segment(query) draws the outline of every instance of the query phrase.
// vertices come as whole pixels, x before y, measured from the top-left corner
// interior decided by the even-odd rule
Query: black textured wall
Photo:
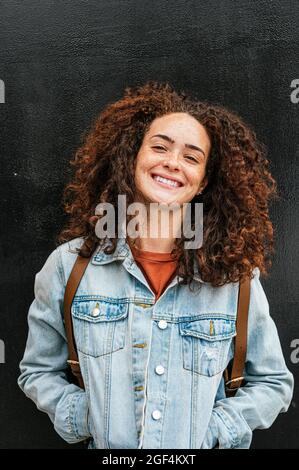
[[[79,144],[81,134],[105,104],[120,98],[125,86],[139,84],[149,79],[167,80],[179,88],[185,88],[199,98],[227,106],[241,115],[255,130],[268,147],[273,172],[283,197],[271,210],[276,230],[276,251],[271,276],[263,283],[280,336],[287,364],[295,375],[296,383],[294,399],[288,413],[280,416],[269,430],[255,431],[252,448],[298,448],[299,414],[298,384],[299,354],[294,347],[299,345],[298,293],[298,207],[295,189],[298,174],[299,138],[297,131],[299,123],[299,5],[298,1],[263,0],[257,1],[141,1],[1,0],[0,5],[0,80],[1,249],[0,394],[0,448],[40,448],[69,447],[56,434],[48,417],[36,409],[17,387],[18,365],[23,353],[27,334],[27,312],[33,297],[34,276],[54,247],[54,238],[64,220],[60,204],[62,190],[68,175],[68,161]]]

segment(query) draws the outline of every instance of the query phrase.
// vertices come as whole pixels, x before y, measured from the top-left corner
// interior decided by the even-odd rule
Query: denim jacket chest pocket
[[[74,300],[72,306],[72,317],[74,330],[74,334],[78,351],[86,355],[96,357],[112,353],[125,347],[128,311],[129,307],[128,303],[115,300],[104,300],[101,298],[87,298],[85,295],[83,299]]]
[[[234,336],[236,336],[236,324],[235,319],[227,319],[209,316],[202,318],[179,323],[179,331],[182,343],[182,347],[183,367],[188,370],[207,376],[212,376],[221,372],[226,368],[229,361],[233,356],[232,347],[232,341]]]

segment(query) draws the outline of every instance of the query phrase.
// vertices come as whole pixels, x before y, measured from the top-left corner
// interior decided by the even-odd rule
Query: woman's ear
[[[208,183],[207,177],[205,177],[201,183],[199,189],[197,193],[197,195],[201,194],[207,185]]]

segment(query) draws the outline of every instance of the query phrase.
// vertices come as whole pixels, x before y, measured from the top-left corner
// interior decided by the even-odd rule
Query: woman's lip
[[[166,188],[173,189],[178,189],[182,187],[183,185],[183,184],[179,182],[180,186],[172,186],[168,184],[164,183],[160,181],[158,181],[153,177],[156,176],[160,176],[161,178],[163,177],[157,174],[153,173],[152,175],[151,173],[151,177],[155,183]],[[166,177],[165,179],[167,179]]]

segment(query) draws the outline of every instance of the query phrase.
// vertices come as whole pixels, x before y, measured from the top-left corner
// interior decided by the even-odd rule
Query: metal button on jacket
[[[99,315],[100,311],[101,310],[97,307],[95,307],[92,311],[92,316],[96,317],[97,316]]]
[[[158,326],[161,330],[162,329],[168,328],[166,327],[168,326],[166,320],[161,320],[158,322]]]
[[[163,374],[165,370],[163,366],[162,365],[158,365],[155,369],[155,370],[158,375],[162,375]]]
[[[161,412],[158,410],[154,410],[152,413],[152,418],[156,420],[160,419],[161,417]]]

